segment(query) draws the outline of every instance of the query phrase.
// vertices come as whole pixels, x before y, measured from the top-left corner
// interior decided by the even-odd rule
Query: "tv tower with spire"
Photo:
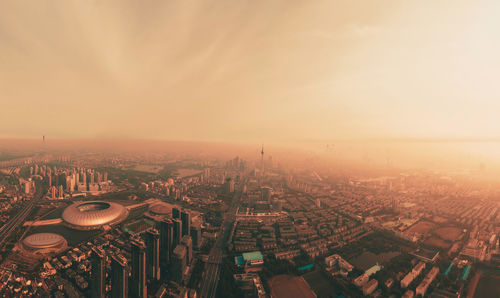
[[[261,176],[260,174],[261,178],[261,185],[264,179],[265,170],[264,165],[264,149],[262,144],[261,155]]]

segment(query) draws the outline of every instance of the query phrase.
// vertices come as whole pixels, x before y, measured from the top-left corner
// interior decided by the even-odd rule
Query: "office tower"
[[[47,178],[48,178],[48,185],[49,187],[52,186],[52,176],[50,173]]]
[[[87,183],[87,176],[85,171],[83,171],[82,176],[82,182],[85,186]]]
[[[31,190],[31,185],[30,181],[26,181],[28,180],[24,181],[24,192],[25,194],[29,194]]]
[[[392,199],[392,206],[393,212],[397,212],[396,213],[400,210],[399,209],[398,199],[394,197]]]
[[[192,238],[188,235],[186,235],[182,237],[181,242],[186,248],[186,261],[188,265],[191,264],[192,258],[192,251],[193,247]]]
[[[182,211],[184,212],[181,212],[182,230],[182,236],[187,235],[189,235],[190,229],[190,214],[186,212]]]
[[[91,289],[92,297],[103,298],[105,297],[105,254],[104,250],[100,247],[93,247],[91,255],[91,283],[90,285]]]
[[[59,189],[58,194],[59,192],[59,197],[62,198],[64,196],[63,185],[59,185]]]
[[[146,260],[147,274],[148,280],[160,280],[160,261],[159,257],[160,253],[160,242],[159,240],[160,236],[159,232],[155,229],[151,229],[146,232]]]
[[[174,247],[173,242],[173,237],[174,225],[171,219],[165,219],[160,222],[160,262],[162,266],[170,263],[171,259],[171,255]]]
[[[132,263],[131,286],[130,293],[132,297],[145,298],[147,297],[146,276],[146,256],[144,243],[135,241],[131,243],[132,257]]]
[[[57,193],[56,187],[53,186],[49,189],[51,189],[51,198],[54,199],[56,198],[56,191]]]
[[[95,178],[93,170],[90,174],[90,184],[94,184],[95,182]]]
[[[232,193],[235,191],[235,182],[232,178],[229,182],[229,192]]]
[[[174,247],[179,244],[182,237],[182,221],[179,219],[173,219],[173,243]]]
[[[107,182],[108,180],[108,173],[106,172],[104,172],[104,181]]]
[[[70,176],[66,176],[66,190],[67,192],[71,192],[71,181],[72,177]]]
[[[127,262],[126,258],[121,255],[113,255],[111,265],[112,274],[111,295],[112,298],[124,298],[128,297],[128,277],[129,279],[128,273]]]
[[[230,194],[234,192],[234,180],[230,178],[227,178],[225,183],[224,184],[224,189],[223,189],[226,194]]]
[[[262,200],[267,202],[269,203],[271,202],[272,192],[272,188],[268,187],[263,187],[261,188],[262,196]]]
[[[180,218],[180,212],[178,208],[172,208],[172,218],[177,219],[175,218]]]
[[[184,273],[186,269],[186,257],[187,251],[185,246],[181,244],[180,244],[175,247],[173,253],[171,265],[171,273],[170,278],[174,281],[178,283],[182,283]]]
[[[190,235],[192,239],[193,247],[197,249],[201,248],[200,247],[201,241],[201,228],[199,224],[194,224],[196,225],[191,226],[190,231]]]

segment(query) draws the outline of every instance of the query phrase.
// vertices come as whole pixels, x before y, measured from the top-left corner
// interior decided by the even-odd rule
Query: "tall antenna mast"
[[[264,165],[264,148],[262,143],[261,156],[261,183],[263,182],[264,176],[264,170],[265,172]]]

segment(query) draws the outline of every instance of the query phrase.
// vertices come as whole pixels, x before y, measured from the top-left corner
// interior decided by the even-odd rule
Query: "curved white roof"
[[[28,236],[24,238],[22,242],[25,247],[32,249],[36,249],[51,248],[60,246],[66,243],[66,241],[64,237],[58,234],[52,233],[37,233]]]
[[[86,202],[78,202],[67,207],[62,214],[62,219],[67,223],[75,227],[89,228],[96,227],[107,224],[113,224],[125,219],[128,214],[128,210],[123,206],[117,203],[101,201],[88,201]]]

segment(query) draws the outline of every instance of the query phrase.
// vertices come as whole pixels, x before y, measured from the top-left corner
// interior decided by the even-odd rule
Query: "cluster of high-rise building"
[[[228,161],[227,161],[226,165],[226,169],[230,170],[241,171],[245,171],[247,167],[247,162],[239,157],[237,155],[235,158]]]
[[[103,173],[92,169],[75,168],[71,169],[67,169],[58,171],[55,175],[57,180],[60,185],[65,185],[65,190],[68,192],[72,192],[79,191],[83,192],[90,191],[98,191],[104,184],[108,182],[108,176],[107,171]]]
[[[188,268],[193,260],[193,239],[190,233],[190,213],[174,208],[172,214],[172,218],[163,218],[156,223],[156,227],[146,230],[141,236],[137,235],[133,236],[130,241],[130,256],[128,260],[122,253],[115,251],[106,254],[100,246],[93,248],[91,254],[91,271],[90,290],[93,297],[106,297],[106,281],[104,277],[106,273],[106,262],[111,264],[111,288],[110,292],[112,297],[147,297],[153,293],[148,289],[148,285],[153,282],[173,281],[180,285],[184,283]],[[198,235],[193,235],[196,240]]]
[[[100,172],[92,169],[80,168],[74,168],[62,166],[50,166],[46,164],[40,165],[37,163],[32,165],[17,168],[13,170],[18,175],[26,178],[19,178],[19,183],[22,189],[23,195],[32,195],[36,192],[35,179],[43,180],[49,187],[48,196],[53,199],[64,197],[64,193],[85,192],[96,192],[109,189],[110,182],[108,180],[108,176],[107,172]]]
[[[30,178],[26,179],[28,180],[22,179],[20,179],[20,183],[22,187],[22,189],[25,195],[29,195],[34,193],[36,189],[35,185],[35,181]]]

